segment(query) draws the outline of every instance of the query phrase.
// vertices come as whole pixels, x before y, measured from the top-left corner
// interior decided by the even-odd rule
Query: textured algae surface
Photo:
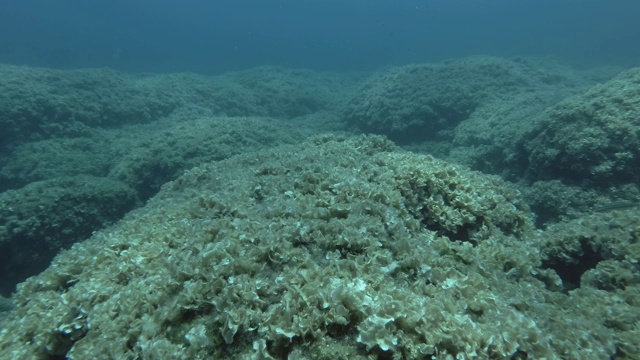
[[[6,66],[0,67],[0,235],[0,273],[4,281],[0,293],[8,295],[16,283],[45,267],[54,253],[94,234],[90,239],[61,254],[49,269],[23,284],[11,299],[0,298],[0,358],[221,358],[538,359],[636,359],[639,350],[639,305],[638,122],[640,112],[638,70],[608,69],[584,72],[544,59],[476,57],[440,63],[392,67],[365,78],[265,67],[210,77],[192,74],[128,75],[106,69],[65,71]],[[403,152],[382,138],[317,137],[302,144],[264,150],[268,147],[298,143],[311,134],[349,129],[382,133],[421,152],[430,152],[450,162]],[[109,228],[102,229],[156,194],[163,184],[182,175],[145,206]],[[521,195],[499,178],[472,172],[451,163],[463,164],[517,182]]]
[[[542,119],[535,128],[523,137],[522,144],[526,156],[527,176],[536,179],[547,179],[551,177],[561,177],[570,183],[579,184],[587,180],[590,186],[605,187],[627,183],[639,183],[640,174],[640,68],[634,68],[622,73],[610,81],[593,87],[582,94],[571,97],[550,108],[541,115]]]
[[[193,74],[125,74],[107,69],[70,70],[66,71],[16,66],[0,65],[0,197],[0,294],[8,296],[17,283],[42,270],[59,250],[87,238],[93,232],[124,216],[126,212],[141,205],[156,193],[165,182],[172,180],[194,166],[265,147],[300,142],[305,136],[289,123],[290,118],[331,112],[340,93],[336,88],[345,84],[336,76],[308,71],[264,67],[217,76],[205,76]]]
[[[182,114],[148,124],[132,125],[126,128],[99,132],[90,137],[47,139],[19,145],[0,172],[0,177],[17,187],[0,193],[0,293],[9,294],[13,289],[13,285],[44,269],[56,253],[90,236],[92,232],[117,220],[155,194],[165,182],[175,179],[187,169],[206,162],[223,159],[242,152],[278,144],[298,142],[300,135],[287,125],[271,118],[239,117],[232,118],[208,116],[196,113],[192,119]]]
[[[134,208],[136,203],[135,193],[123,183],[105,178],[83,175],[60,177],[31,183],[17,190],[11,190],[0,193],[0,271],[2,278],[0,285],[0,292],[10,294],[14,288],[10,285],[24,280],[25,274],[34,274],[46,268],[55,254],[62,248],[67,248],[77,241],[85,239],[94,231],[118,220],[127,212]]]
[[[187,73],[131,75],[108,69],[60,70],[2,65],[0,71],[0,125],[4,129],[0,134],[0,149],[28,141],[67,136],[82,136],[97,128],[111,128],[123,125],[149,123],[169,115],[187,105],[195,105],[207,109],[217,116],[254,116],[292,118],[328,108],[338,98],[340,82],[336,76],[302,70],[286,70],[275,67],[264,67],[213,77]]]
[[[384,69],[368,77],[353,93],[344,108],[343,119],[364,131],[383,134],[402,144],[421,141],[451,139],[454,135],[458,146],[474,146],[508,140],[499,138],[497,132],[513,127],[513,122],[520,122],[522,117],[529,116],[560,99],[593,82],[584,74],[549,60],[518,58],[508,59],[486,56],[477,56],[432,64],[415,64]],[[456,129],[461,124],[467,124],[460,130]],[[519,127],[528,125],[524,121]]]
[[[48,358],[61,355],[71,359],[102,358],[134,359],[281,358],[408,358],[581,359],[632,358],[638,351],[637,279],[624,270],[637,265],[638,218],[616,212],[598,216],[617,216],[623,227],[586,244],[602,251],[589,280],[570,293],[563,286],[563,254],[579,251],[575,246],[557,247],[554,238],[581,240],[596,230],[607,219],[584,221],[582,234],[568,228],[539,232],[533,231],[532,216],[517,192],[498,178],[467,170],[430,157],[401,151],[384,138],[375,136],[351,138],[320,136],[300,144],[249,153],[194,168],[166,186],[146,206],[127,215],[123,221],[96,234],[59,255],[47,270],[21,284],[13,299],[15,307],[0,331],[0,358]],[[613,240],[627,247],[624,254],[608,252],[602,244]],[[604,275],[621,279],[615,287],[603,287]]]

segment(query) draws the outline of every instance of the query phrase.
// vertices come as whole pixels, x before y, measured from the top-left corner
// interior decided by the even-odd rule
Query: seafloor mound
[[[60,177],[34,182],[18,190],[10,190],[0,193],[0,280],[0,290],[7,294],[13,291],[13,285],[10,289],[8,284],[15,284],[44,269],[49,265],[52,258],[62,249],[69,248],[73,243],[86,239],[94,231],[120,219],[135,206],[136,198],[134,191],[122,183],[107,178],[84,175]]]
[[[576,72],[554,63],[536,62],[521,58],[507,59],[478,56],[437,64],[418,64],[389,68],[372,75],[354,92],[344,110],[344,120],[364,131],[386,135],[400,143],[418,141],[450,139],[453,131],[457,126],[471,118],[477,117],[487,121],[495,112],[500,114],[495,118],[505,118],[511,113],[523,114],[526,109],[537,109],[550,104],[588,82]],[[479,133],[475,130],[456,141],[467,145],[474,145],[485,142],[477,137],[492,131],[493,125]]]
[[[601,187],[640,182],[640,68],[634,68],[618,75],[615,79],[591,88],[583,94],[569,98],[550,108],[541,115],[536,127],[522,137],[521,141],[524,155],[522,161],[527,167],[527,177],[534,179],[560,178],[569,183]]]
[[[279,144],[296,142],[301,135],[282,122],[271,118],[219,117],[204,116],[187,119],[184,115],[156,121],[152,124],[132,125],[125,128],[96,132],[91,136],[79,138],[62,138],[43,140],[20,145],[0,170],[0,179],[9,180],[17,189],[0,192],[0,284],[0,293],[9,294],[17,283],[44,269],[59,251],[90,236],[92,232],[120,219],[125,213],[140,205],[159,190],[162,184],[177,177],[185,170],[200,164],[229,157],[239,153]]]
[[[264,147],[302,141],[304,134],[327,128],[323,122],[342,100],[340,95],[351,82],[336,75],[271,67],[262,67],[213,77],[193,74],[155,74],[133,75],[106,69],[69,70],[65,71],[17,66],[0,65],[0,197],[0,273],[0,294],[8,296],[17,283],[39,272],[62,247],[84,239],[94,231],[121,217],[134,206],[139,206],[156,193],[165,182],[172,180],[191,167]],[[286,122],[305,115],[304,126],[293,126]],[[79,189],[75,186],[89,177],[93,183]]]
[[[610,278],[634,265],[638,249],[629,238],[640,235],[640,219],[616,213],[626,230],[607,233],[598,227],[599,240],[585,243],[587,248],[615,238],[618,251],[600,251],[598,260],[580,267],[589,280],[566,289],[561,282],[572,262],[561,255],[579,251],[578,246],[561,249],[552,242],[573,239],[571,230],[555,229],[550,239],[532,229],[530,214],[517,193],[498,178],[461,169],[430,157],[400,151],[382,137],[337,138],[324,136],[296,145],[250,153],[198,167],[165,186],[146,206],[129,214],[124,220],[59,255],[47,270],[22,284],[13,298],[16,307],[0,332],[0,358],[44,358],[63,355],[70,359],[105,358],[129,359],[288,358],[368,359],[373,357],[418,359],[429,358],[589,358],[627,357],[638,352],[638,279],[626,276],[614,287],[599,286],[607,277],[598,276],[600,261]],[[596,217],[581,225],[584,236],[602,220]]]
[[[0,65],[0,142],[0,151],[25,142],[60,137],[78,137],[90,135],[94,129],[107,129],[125,125],[149,123],[169,115],[187,105],[200,107],[217,116],[257,116],[281,118],[293,118],[328,108],[338,98],[340,83],[335,77],[303,70],[287,70],[274,67],[264,67],[213,77],[191,74],[145,75],[135,76],[106,69],[72,70],[66,71],[16,66]]]

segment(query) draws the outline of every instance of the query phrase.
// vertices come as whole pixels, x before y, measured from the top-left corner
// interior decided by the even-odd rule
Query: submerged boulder
[[[589,312],[575,311],[572,301],[540,280],[553,279],[553,270],[541,268],[542,257],[528,211],[517,192],[497,177],[483,175],[430,157],[403,152],[381,136],[347,138],[323,136],[305,142],[241,155],[197,167],[167,185],[149,202],[117,224],[94,235],[58,256],[47,270],[21,284],[13,298],[15,306],[0,332],[0,357],[25,358],[64,357],[71,359],[103,357],[114,358],[230,359],[309,358],[332,357],[362,359],[372,356],[417,359],[428,357],[560,358],[566,356],[605,358],[633,348],[620,343],[633,338],[631,327],[608,326],[604,315],[619,305],[611,296],[585,289],[582,298],[593,302]]]
[[[440,64],[421,64],[390,68],[379,72],[367,79],[351,98],[344,110],[345,121],[358,127],[363,131],[384,134],[401,143],[451,138],[451,131],[479,109],[487,108],[487,113],[513,99],[520,99],[520,95],[537,92],[542,88],[547,89],[552,86],[562,87],[564,83],[571,82],[567,76],[550,70],[550,67],[539,67],[534,63],[521,59],[508,60],[494,57],[473,57],[466,59],[447,62]]]
[[[100,177],[77,175],[34,182],[22,188],[0,193],[0,291],[5,294],[9,294],[16,282],[20,281],[45,269],[56,254],[75,243],[88,237],[96,230],[102,228],[119,219],[136,205],[136,195],[133,189],[120,182]]]
[[[538,125],[522,138],[521,145],[523,151],[521,163],[525,164],[528,177],[532,179],[561,179],[569,183],[603,187],[628,183],[638,183],[640,179],[640,68],[634,68],[601,85],[594,86],[584,93],[567,99],[546,111]]]

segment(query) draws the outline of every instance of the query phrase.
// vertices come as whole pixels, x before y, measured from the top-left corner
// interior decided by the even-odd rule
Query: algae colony
[[[352,76],[267,66],[213,77],[193,74],[137,75],[107,70],[56,70],[8,65],[0,67],[0,141],[0,250],[3,298],[0,304],[0,359],[637,359],[640,352],[640,218],[637,214],[640,168],[640,68],[578,70],[549,59],[472,57],[444,62],[400,66]]]

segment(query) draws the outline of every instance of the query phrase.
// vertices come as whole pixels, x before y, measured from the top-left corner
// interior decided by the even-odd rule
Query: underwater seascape
[[[425,359],[429,360],[496,359],[640,359],[640,45],[640,2],[629,0],[448,0],[236,0],[134,1],[27,0],[0,3],[0,359]]]

